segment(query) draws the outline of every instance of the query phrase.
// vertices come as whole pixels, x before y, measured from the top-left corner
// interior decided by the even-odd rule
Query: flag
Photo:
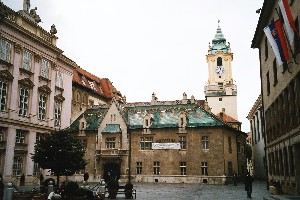
[[[264,28],[264,31],[273,50],[276,58],[279,65],[282,65],[282,63],[287,61],[289,58],[287,44],[284,35],[281,23],[279,20],[276,20],[275,22]]]
[[[283,18],[285,26],[289,40],[290,44],[292,45],[294,38],[294,34],[297,33],[298,35],[297,31],[290,8],[288,2],[288,0],[279,0],[279,2],[278,2]]]

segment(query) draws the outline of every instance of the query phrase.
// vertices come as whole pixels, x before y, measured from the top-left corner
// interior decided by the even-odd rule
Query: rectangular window
[[[186,136],[179,136],[179,141],[181,150],[182,149],[186,149],[187,144],[186,140]]]
[[[233,166],[231,161],[228,161],[228,176],[232,176],[233,172]]]
[[[40,94],[39,97],[39,105],[38,116],[39,120],[45,120],[46,116],[46,104],[47,98],[45,94]]]
[[[201,162],[201,174],[207,176],[208,174],[208,163],[206,162]]]
[[[0,59],[10,63],[11,55],[11,45],[8,41],[1,39],[1,46]]]
[[[294,175],[295,173],[294,157],[294,155],[293,148],[294,147],[290,146],[288,148],[289,157],[290,175]]]
[[[55,102],[54,109],[54,126],[59,126],[61,123],[61,103],[59,102]]]
[[[232,137],[228,136],[228,149],[229,153],[232,153],[232,145],[231,138]]]
[[[106,138],[106,148],[109,149],[115,149],[115,138]]]
[[[25,132],[21,130],[17,130],[16,133],[16,143],[19,144],[24,144],[25,142]]]
[[[25,49],[23,52],[23,61],[22,68],[28,71],[31,71],[32,66],[33,54],[29,51]]]
[[[277,68],[276,58],[275,60],[274,58],[273,63],[273,68],[274,82],[274,86],[278,83]]]
[[[7,94],[7,83],[3,81],[0,81],[0,111],[4,111],[6,110]]]
[[[152,149],[153,137],[141,137],[140,140],[140,149],[143,150],[150,150]]]
[[[267,95],[270,95],[270,82],[269,73],[268,71],[266,75],[267,85]]]
[[[15,158],[14,156],[13,169],[13,175],[16,176],[20,176],[22,173],[22,164],[23,160],[22,157],[18,156],[16,156]]]
[[[136,174],[142,174],[142,162],[136,162]]]
[[[156,175],[159,175],[160,173],[160,162],[159,161],[155,161],[154,164],[154,169],[153,173]]]
[[[36,133],[36,142],[35,143],[39,142],[41,139],[42,138],[42,134],[40,133]]]
[[[40,174],[40,168],[38,164],[39,163],[34,163],[33,176],[39,176]]]
[[[265,48],[265,60],[269,59],[268,58],[268,44],[267,37],[265,37],[265,42],[264,40],[265,46],[264,44]]]
[[[4,128],[0,127],[0,141],[4,141]]]
[[[85,138],[86,139],[81,139],[81,143],[83,147],[83,149],[82,150],[86,152],[87,148],[87,139]]]
[[[56,71],[56,87],[61,88],[63,88],[63,76],[62,72],[58,71]]]
[[[237,149],[238,153],[241,153],[241,148],[240,141],[238,141],[237,145]]]
[[[180,162],[180,174],[182,175],[186,175],[186,162]]]
[[[48,60],[42,59],[41,75],[41,76],[47,79],[49,78],[49,70],[50,62]]]
[[[27,116],[28,110],[28,106],[29,90],[26,88],[21,88],[20,91],[19,107],[19,115],[23,116]]]
[[[209,137],[207,136],[202,136],[202,149],[204,150],[208,150],[209,148]]]

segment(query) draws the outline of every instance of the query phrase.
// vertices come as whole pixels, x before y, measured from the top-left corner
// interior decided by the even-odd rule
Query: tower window
[[[219,98],[219,101],[222,101],[222,98]]]
[[[217,66],[222,66],[222,59],[223,58],[219,57],[217,59]]]

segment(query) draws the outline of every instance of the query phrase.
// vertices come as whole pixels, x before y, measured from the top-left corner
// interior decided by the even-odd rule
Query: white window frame
[[[17,130],[16,133],[16,143],[19,144],[25,144],[25,137],[26,133],[22,130]]]
[[[186,162],[180,162],[180,174],[182,175],[186,175]]]
[[[56,86],[59,88],[63,88],[63,76],[62,72],[58,71],[56,71]]]
[[[187,146],[187,143],[186,136],[179,136],[179,139],[180,147],[182,150],[186,150]]]
[[[160,162],[158,161],[154,161],[153,166],[153,174],[156,175],[160,175]]]
[[[34,176],[38,177],[38,175],[39,177],[41,173],[40,168],[38,164],[39,163],[35,163],[34,161],[33,175]]]
[[[12,169],[13,173],[13,176],[20,176],[22,174],[23,162],[23,157],[19,156],[15,156],[14,158],[13,167],[13,171]]]
[[[47,79],[49,78],[49,74],[50,62],[48,60],[44,59],[42,59],[41,74],[41,76]]]
[[[10,63],[11,57],[11,43],[6,40],[2,39],[1,40],[0,55],[0,59],[4,60],[5,61]]]
[[[111,138],[106,138],[106,149],[115,149],[116,148],[115,144],[116,146],[116,138],[114,137],[109,137]]]
[[[54,109],[54,126],[59,126],[61,123],[61,111],[62,103],[60,102],[55,102]]]
[[[142,170],[143,172],[142,167],[142,162],[136,162],[136,173],[137,175],[142,174]]]
[[[42,92],[39,96],[39,103],[38,116],[39,120],[45,120],[46,118],[47,101],[47,96],[46,94],[42,94]]]
[[[23,53],[23,57],[22,68],[28,71],[31,71],[32,67],[33,55],[33,53],[25,49],[24,49]]]
[[[19,108],[19,115],[23,116],[27,116],[28,111],[29,97],[29,89],[25,87],[21,87],[20,90]]]
[[[140,140],[140,150],[152,150],[153,137],[141,137]]]
[[[6,110],[7,98],[7,86],[8,86],[7,82],[0,80],[0,111],[2,112]]]
[[[208,176],[208,163],[206,162],[201,162],[201,174],[204,176]]]
[[[209,136],[202,136],[202,149],[205,150],[209,150]]]

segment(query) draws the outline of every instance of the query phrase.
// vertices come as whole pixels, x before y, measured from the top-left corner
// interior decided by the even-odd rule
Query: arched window
[[[222,66],[222,59],[223,58],[219,57],[217,59],[217,66]]]

